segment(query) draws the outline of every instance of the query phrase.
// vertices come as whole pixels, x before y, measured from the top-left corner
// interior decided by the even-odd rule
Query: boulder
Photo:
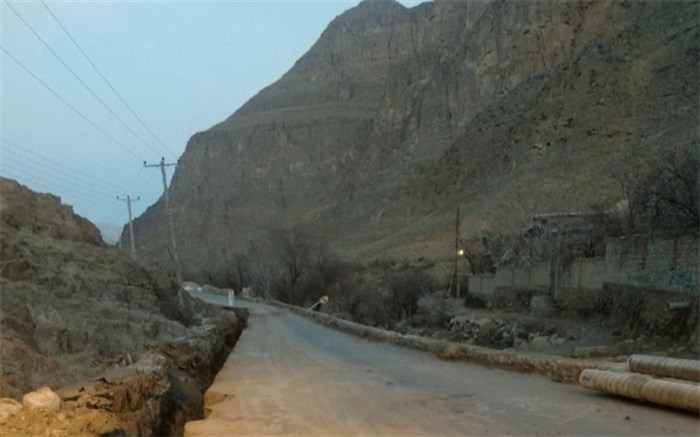
[[[28,410],[43,410],[49,412],[57,411],[61,405],[61,398],[52,390],[48,387],[45,386],[35,391],[24,394],[22,401],[23,407]]]
[[[14,399],[10,398],[2,398],[0,401],[0,423],[4,423],[6,420],[22,411],[23,407],[21,403]]]
[[[534,316],[543,317],[550,317],[556,314],[557,310],[556,309],[555,302],[551,296],[543,295],[540,295],[531,297],[530,306],[530,314]]]

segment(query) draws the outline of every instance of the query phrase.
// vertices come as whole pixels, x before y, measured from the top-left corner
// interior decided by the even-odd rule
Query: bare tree
[[[275,235],[274,239],[277,256],[282,265],[284,272],[284,281],[287,288],[285,291],[289,299],[293,303],[302,303],[305,297],[300,295],[299,284],[299,280],[309,267],[310,263],[311,247],[308,241],[299,232],[288,232],[284,233],[280,232]]]
[[[700,224],[699,198],[700,186],[700,167],[698,151],[686,150],[668,152],[659,159],[651,160],[647,163],[647,170],[643,170],[639,167],[616,174],[615,178],[619,183],[627,205],[626,232],[630,234],[658,230],[697,228]]]
[[[463,251],[463,255],[469,264],[470,272],[473,275],[485,273],[489,272],[493,273],[495,269],[495,265],[493,255],[487,251],[486,243],[484,241],[484,237],[475,236],[462,240],[460,244]]]
[[[232,260],[226,270],[226,279],[227,285],[231,287],[236,293],[240,293],[245,285],[250,281],[250,260],[245,254],[237,253],[233,255]]]
[[[700,183],[700,165],[697,153],[686,151],[669,153],[657,168],[653,169],[646,182],[649,195],[648,204],[650,208],[652,225],[656,228],[666,229],[673,228],[697,228],[700,223],[699,199]]]

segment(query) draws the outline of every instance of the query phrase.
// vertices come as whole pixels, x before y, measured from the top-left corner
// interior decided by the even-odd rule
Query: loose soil
[[[62,409],[51,413],[25,410],[0,422],[0,436],[43,435],[67,436],[108,434],[157,435],[181,433],[185,421],[202,415],[202,395],[243,329],[247,313],[223,311],[192,298],[168,276],[156,270],[143,268],[118,250],[103,243],[96,227],[76,214],[57,197],[34,193],[13,181],[0,178],[0,395],[21,401],[23,394],[46,385],[62,396]]]

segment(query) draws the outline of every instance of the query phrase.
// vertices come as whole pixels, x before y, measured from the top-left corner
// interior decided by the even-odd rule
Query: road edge
[[[339,318],[326,313],[314,311],[269,299],[266,303],[284,308],[320,324],[357,336],[395,344],[401,346],[433,353],[442,359],[466,361],[489,367],[497,367],[518,372],[539,374],[548,377],[551,381],[578,385],[581,373],[586,369],[607,370],[617,371],[626,369],[626,363],[617,363],[594,360],[578,359],[552,355],[501,350],[440,340],[413,335],[408,335],[397,332],[360,324]]]

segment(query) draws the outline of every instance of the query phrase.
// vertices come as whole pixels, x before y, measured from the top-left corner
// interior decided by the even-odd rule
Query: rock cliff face
[[[463,206],[463,234],[485,228],[516,226],[533,212],[587,209],[594,203],[612,205],[622,197],[612,176],[615,170],[665,150],[698,144],[698,9],[692,2],[582,1],[494,1],[436,1],[408,9],[393,1],[365,1],[336,18],[307,53],[279,81],[261,91],[225,121],[191,138],[170,187],[181,258],[187,269],[204,265],[216,269],[249,242],[266,238],[270,230],[297,229],[314,239],[328,243],[352,257],[394,255],[449,256],[455,205]],[[146,259],[169,268],[163,201],[159,201],[134,223]]]

